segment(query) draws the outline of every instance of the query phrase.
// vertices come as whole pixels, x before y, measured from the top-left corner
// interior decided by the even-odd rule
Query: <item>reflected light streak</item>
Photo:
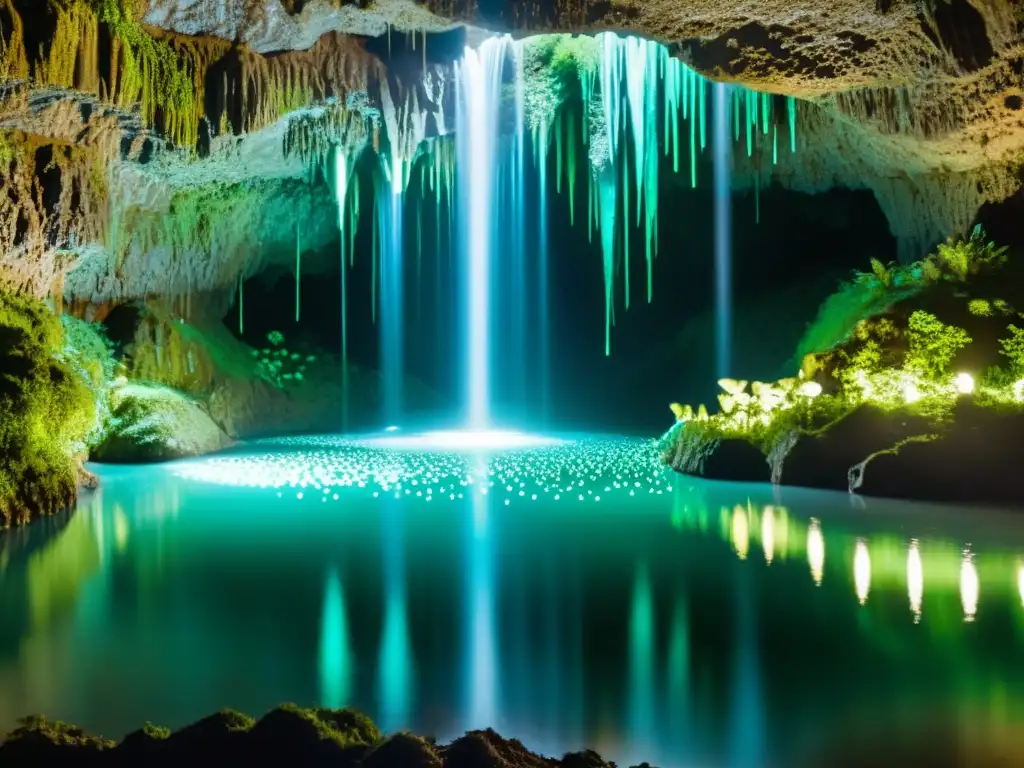
[[[323,706],[334,709],[343,707],[348,703],[350,694],[348,686],[352,666],[343,590],[338,572],[332,569],[327,576],[321,622],[319,657],[320,701]]]
[[[973,621],[977,613],[979,597],[979,582],[977,570],[973,556],[969,551],[965,551],[961,565],[960,578],[960,593],[965,622]]]
[[[812,518],[808,529],[807,546],[808,560],[812,576],[816,585],[820,585],[822,581],[825,556],[825,550],[823,536],[819,521],[816,519]]]
[[[494,727],[497,722],[498,679],[494,603],[494,546],[488,496],[473,494],[472,499],[473,510],[469,530],[468,549],[469,567],[466,571],[468,594],[468,610],[467,629],[470,648],[466,683],[468,690],[468,706],[465,718],[467,729]],[[477,462],[476,475],[486,477],[487,469],[485,461],[481,459]]]
[[[908,596],[911,611],[914,615],[914,623],[920,622],[923,593],[923,569],[918,540],[911,540],[907,560],[907,574]]]
[[[378,666],[379,695],[381,706],[380,724],[384,732],[409,727],[413,659],[407,621],[407,602],[403,536],[404,522],[400,513],[390,501],[383,510],[383,566],[385,611]]]
[[[1018,566],[1017,577],[1017,581],[1018,589],[1022,604],[1024,607],[1024,562]]]
[[[744,561],[747,557],[749,552],[749,524],[746,510],[742,506],[738,505],[734,508],[732,519],[731,528],[731,538],[733,546],[739,558]]]
[[[774,510],[771,505],[767,505],[762,513],[761,530],[761,538],[765,559],[767,564],[771,564],[774,558],[775,544],[775,531]]]
[[[627,754],[632,763],[643,759],[641,755],[650,755],[655,745],[654,723],[655,719],[654,650],[654,611],[649,572],[646,563],[637,563],[631,605],[629,644],[629,742],[627,746]]]
[[[390,588],[387,600],[379,664],[381,713],[380,721],[381,729],[387,732],[409,727],[412,672],[412,653],[407,622],[404,588],[397,588],[393,593]]]
[[[855,546],[854,563],[854,578],[857,597],[860,604],[864,605],[867,600],[870,589],[871,571],[871,564],[867,544],[863,539],[858,539]]]

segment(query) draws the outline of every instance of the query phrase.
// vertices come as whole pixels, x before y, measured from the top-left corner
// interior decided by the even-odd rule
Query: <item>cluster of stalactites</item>
[[[582,109],[568,95],[577,86],[557,81],[548,70],[551,61],[536,53],[536,40],[520,41],[511,46],[517,97],[516,139],[507,146],[522,147],[524,130],[531,132],[534,163],[543,171],[553,153],[555,191],[568,191],[570,217],[575,224],[579,159],[587,158],[587,236],[598,230],[603,255],[606,307],[606,349],[610,351],[610,330],[614,322],[618,278],[622,279],[622,301],[628,310],[631,295],[629,237],[631,227],[644,232],[647,300],[653,299],[653,265],[657,253],[660,147],[676,172],[687,172],[692,186],[697,187],[702,152],[707,148],[710,90],[707,81],[655,42],[603,32],[592,38],[564,38],[575,68]],[[455,151],[447,138],[427,139],[429,117],[433,117],[438,133],[444,134],[445,71],[428,69],[420,87],[393,87],[387,78],[381,79],[379,121],[354,120],[341,107],[323,117],[293,123],[286,146],[321,168],[332,151],[342,152],[350,169],[362,143],[345,138],[371,125],[371,144],[380,157],[374,188],[388,186],[392,195],[405,194],[416,171],[420,173],[420,201],[427,199],[426,187],[436,196],[436,211],[447,205],[451,217]],[[770,95],[729,85],[730,119],[737,156],[778,159],[780,150],[796,152],[796,101],[787,99],[785,113],[777,114],[777,100]],[[376,296],[380,255],[378,208],[383,198],[374,196],[374,292]],[[339,200],[339,228],[352,237],[357,221],[342,214]],[[415,205],[418,245],[423,213]],[[540,173],[542,185],[547,183],[548,173]]]
[[[623,275],[623,306],[630,307],[629,231],[631,223],[644,231],[647,301],[653,299],[653,267],[658,241],[659,146],[672,158],[673,172],[680,172],[682,151],[688,148],[690,185],[697,187],[700,158],[708,143],[709,82],[670,54],[667,48],[651,41],[604,32],[594,38],[590,51],[578,37],[572,44],[576,59],[583,113],[575,119],[571,109],[559,108],[552,119],[548,106],[556,89],[549,84],[539,86],[544,98],[527,99],[528,107],[544,109],[543,114],[528,117],[535,130],[535,141],[547,142],[553,137],[556,159],[556,188],[560,191],[563,174],[569,177],[570,213],[573,217],[577,153],[574,123],[578,118],[579,141],[585,146],[590,168],[588,176],[588,236],[599,230],[603,256],[606,308],[605,350],[610,352],[610,330],[614,320],[616,274]],[[796,101],[789,97],[785,116],[774,115],[775,101],[771,95],[731,86],[730,115],[737,150],[750,156],[757,150],[760,158],[769,147],[773,163],[778,163],[780,122],[783,145],[796,152]]]

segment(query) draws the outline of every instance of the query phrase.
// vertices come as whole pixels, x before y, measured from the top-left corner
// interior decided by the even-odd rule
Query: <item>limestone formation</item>
[[[240,278],[288,261],[293,246],[286,231],[260,223],[293,217],[314,251],[331,239],[334,225],[324,193],[305,183],[334,142],[379,145],[381,131],[410,158],[422,137],[444,132],[452,105],[442,92],[457,46],[427,60],[428,35],[468,25],[523,35],[543,31],[628,31],[660,40],[700,73],[798,99],[800,151],[771,162],[763,151],[737,156],[737,185],[777,184],[814,193],[837,186],[872,189],[906,257],[916,257],[945,236],[968,228],[982,203],[1001,201],[1019,190],[1024,141],[1024,14],[1011,0],[765,0],[756,3],[715,0],[632,2],[598,0],[480,3],[451,0],[359,2],[312,0],[0,0],[0,77],[0,162],[6,165],[0,207],[0,281],[40,297],[102,305],[167,293],[184,302],[196,291],[229,295]],[[416,62],[389,60],[394,35],[419,46]],[[408,119],[419,113],[434,115],[430,125]]]

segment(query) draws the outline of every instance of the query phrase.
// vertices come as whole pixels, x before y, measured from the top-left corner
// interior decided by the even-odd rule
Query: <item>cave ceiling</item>
[[[650,0],[428,1],[390,0],[344,3],[334,0],[0,0],[2,100],[0,104],[0,161],[8,162],[0,204],[0,279],[36,294],[99,303],[169,292],[223,290],[289,253],[292,235],[278,221],[291,216],[312,249],[336,236],[332,219],[314,214],[327,191],[308,183],[311,151],[301,127],[330,118],[336,104],[374,113],[386,102],[400,114],[410,100],[443,123],[446,108],[435,85],[450,75],[453,54],[429,49],[394,65],[380,42],[397,34],[413,41],[457,34],[617,31],[656,39],[702,75],[801,100],[802,151],[780,162],[771,181],[809,193],[839,187],[871,189],[909,253],[969,225],[983,203],[1001,201],[1019,189],[1024,141],[1024,10],[1010,0],[818,0]],[[192,206],[191,232],[168,231],[167,210]],[[373,132],[352,131],[352,142],[376,142]],[[737,185],[755,181],[739,162]],[[234,224],[217,227],[216,215]],[[179,197],[199,189],[186,204]]]

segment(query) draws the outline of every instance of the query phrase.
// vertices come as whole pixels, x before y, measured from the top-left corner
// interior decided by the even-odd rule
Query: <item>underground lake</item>
[[[871,762],[928,733],[934,759],[1018,745],[1024,675],[1018,653],[1024,638],[1024,517],[1004,511],[857,498],[848,494],[693,479],[667,471],[647,440],[583,435],[470,441],[484,447],[454,448],[444,435],[413,439],[389,433],[365,438],[312,437],[257,441],[218,455],[153,466],[95,466],[102,486],[83,496],[74,515],[8,538],[0,555],[0,598],[5,618],[0,636],[0,727],[29,712],[43,712],[118,739],[147,719],[177,729],[225,706],[259,714],[283,702],[361,709],[386,731],[406,729],[444,739],[487,726],[546,755],[588,747],[624,765],[824,765],[856,753]]]
[[[53,768],[257,764],[344,768],[828,768],[883,765],[990,766],[1024,765],[1024,81],[1024,5],[1013,0],[55,0],[0,0],[0,766]]]

